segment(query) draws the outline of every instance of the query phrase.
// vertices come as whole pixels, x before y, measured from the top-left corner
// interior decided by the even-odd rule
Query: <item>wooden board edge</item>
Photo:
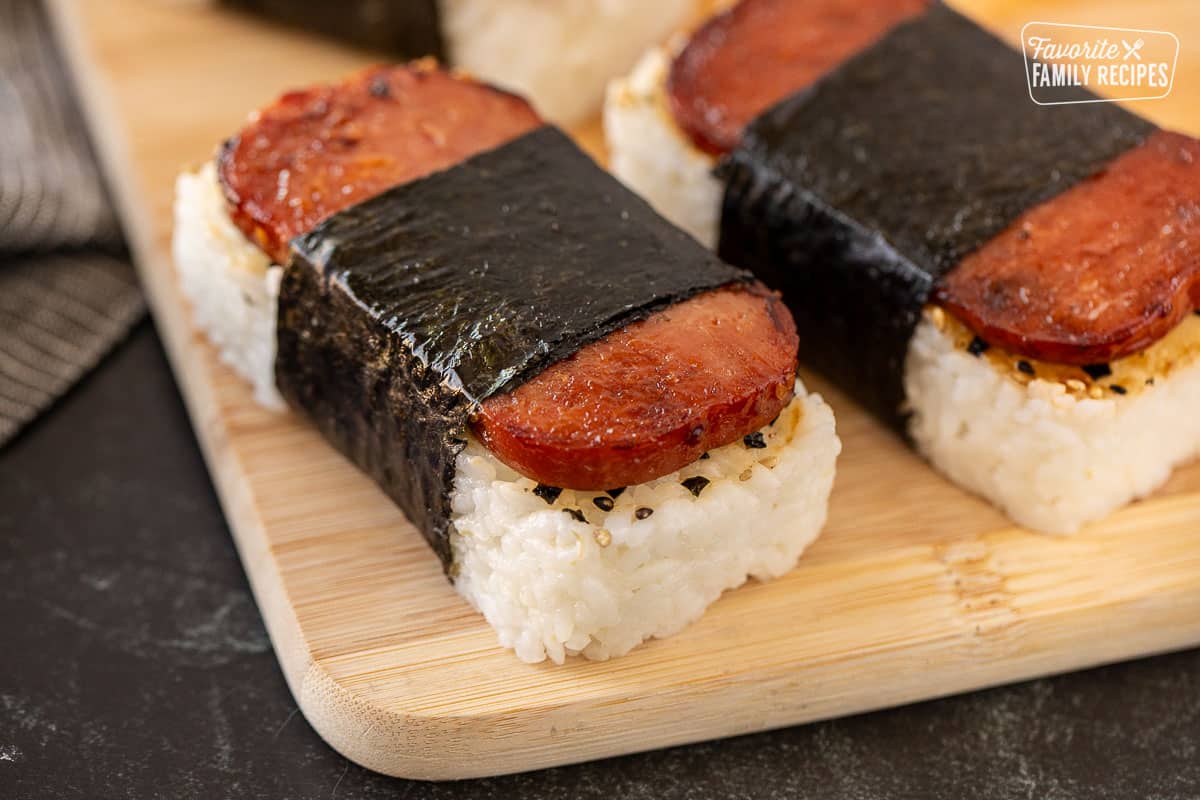
[[[807,695],[804,677],[785,665],[723,685],[720,704],[701,696],[717,687],[693,686],[640,699],[636,713],[642,720],[662,715],[665,724],[642,731],[635,740],[615,716],[603,725],[600,704],[572,705],[535,714],[432,717],[379,707],[359,697],[314,664],[305,678],[298,698],[307,719],[332,747],[355,763],[389,776],[436,781],[489,777],[565,765],[758,732],[885,709],[1183,649],[1200,644],[1200,596],[1182,591],[1178,597],[1163,597],[1183,622],[1174,626],[1148,625],[1137,601],[1120,608],[1098,606],[1087,609],[1086,616],[1056,614],[1025,622],[1027,639],[1045,641],[1048,633],[1065,627],[1079,630],[1079,641],[1054,636],[1054,646],[1035,650],[1016,668],[1007,660],[966,664],[963,659],[947,659],[935,670],[923,659],[929,652],[902,648],[865,652],[835,665],[840,674],[891,672],[893,678],[849,704],[824,681],[824,699],[815,701]],[[979,645],[970,635],[948,634],[942,646],[968,654]],[[1099,652],[1094,641],[1082,642],[1101,626],[1110,633]],[[763,697],[771,697],[770,710],[763,711]],[[1089,658],[1074,657],[1073,652],[1089,652]],[[854,683],[835,675],[831,682]],[[454,739],[460,746],[445,747]]]
[[[289,686],[303,714],[328,743],[351,760],[385,774],[420,779],[453,779],[512,773],[809,722],[1029,679],[1200,644],[1200,597],[1185,592],[1156,598],[1156,608],[1174,608],[1175,625],[1147,625],[1148,610],[1135,600],[1120,606],[1092,606],[1085,613],[1103,621],[1080,627],[1111,632],[1105,646],[1080,660],[1060,628],[1081,624],[1079,609],[1025,620],[1024,637],[1057,645],[1034,652],[1016,669],[1011,662],[987,664],[985,669],[964,669],[963,659],[946,661],[938,692],[930,693],[931,671],[919,662],[898,669],[912,653],[881,651],[860,653],[838,666],[848,672],[886,662],[897,678],[850,705],[810,701],[794,670],[777,667],[724,686],[723,714],[695,700],[716,687],[696,685],[640,701],[640,713],[671,715],[671,724],[653,729],[635,743],[617,723],[589,728],[599,709],[595,704],[573,704],[528,715],[485,715],[436,718],[370,704],[314,662],[252,501],[241,463],[229,452],[228,429],[218,415],[214,384],[201,379],[203,353],[187,317],[177,312],[183,302],[169,265],[158,251],[139,187],[133,185],[122,123],[106,112],[107,87],[89,67],[87,39],[76,25],[71,0],[50,0],[49,4],[73,74],[82,88],[81,100],[107,176],[132,243],[135,258],[186,405],[253,590]],[[950,632],[942,645],[968,652],[978,645],[967,632]],[[470,755],[440,745],[449,736],[462,743]],[[770,711],[759,711],[763,695],[775,698]]]

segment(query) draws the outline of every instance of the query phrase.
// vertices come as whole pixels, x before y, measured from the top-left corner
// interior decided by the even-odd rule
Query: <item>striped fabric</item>
[[[131,267],[123,253],[120,230],[89,146],[82,118],[75,104],[44,13],[37,0],[0,0],[0,385],[0,447],[93,367],[144,313],[144,305]]]
[[[0,143],[0,252],[47,249],[65,246],[100,245],[119,246],[119,230],[89,147],[85,128],[74,101],[42,8],[36,0],[0,0]]]
[[[133,272],[126,261],[98,253],[63,253],[9,261],[0,266],[0,372],[0,445],[94,366],[143,314],[144,307]]]

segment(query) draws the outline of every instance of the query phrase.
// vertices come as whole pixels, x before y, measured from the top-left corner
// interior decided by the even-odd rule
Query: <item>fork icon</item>
[[[1140,61],[1143,58],[1139,52],[1145,43],[1143,38],[1138,38],[1132,45],[1123,39],[1122,43],[1126,51],[1123,60],[1128,60],[1133,57]]]

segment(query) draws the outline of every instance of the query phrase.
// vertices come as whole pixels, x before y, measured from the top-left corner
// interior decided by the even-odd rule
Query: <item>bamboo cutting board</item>
[[[673,638],[652,642],[611,662],[526,665],[496,645],[492,630],[455,594],[419,535],[385,497],[298,418],[263,411],[192,327],[169,261],[173,179],[183,167],[200,162],[256,108],[287,87],[336,78],[369,60],[362,54],[203,6],[145,0],[56,0],[55,12],[128,227],[160,330],[287,681],[307,719],[339,752],[371,768],[394,775],[440,779],[513,772],[843,715],[1200,643],[1200,465],[1180,471],[1163,491],[1072,538],[1051,538],[1016,530],[996,511],[949,485],[835,390],[810,380],[834,404],[844,447],[827,530],[792,573],[770,584],[751,583],[719,599],[702,620]],[[956,3],[1011,38],[1029,18],[1152,28],[1200,32],[1200,7],[1154,0],[1137,4],[1072,4]],[[1138,107],[1164,124],[1200,133],[1200,65],[1185,46],[1172,98]]]

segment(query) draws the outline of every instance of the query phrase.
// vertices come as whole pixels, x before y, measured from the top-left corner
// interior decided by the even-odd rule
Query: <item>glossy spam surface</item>
[[[757,285],[706,292],[617,331],[553,365],[512,392],[485,400],[474,425],[484,442],[502,461],[545,485],[579,489],[602,489],[639,484],[672,472],[696,460],[707,451],[736,441],[770,423],[792,398],[798,341],[791,316],[778,296]]]
[[[1135,354],[1161,339],[1200,305],[1200,140],[1159,130],[1142,145],[1119,156],[1101,172],[1060,195],[1029,210],[945,276],[936,298],[989,343],[1047,362],[1082,365],[1111,361]]]
[[[802,89],[874,41],[903,20],[922,12],[931,0],[744,0],[711,19],[694,34],[672,64],[668,79],[669,106],[676,121],[697,147],[714,154],[727,152],[738,144],[744,127],[773,104]]]
[[[492,148],[541,125],[540,119],[523,99],[437,68],[430,60],[395,66],[377,66],[362,71],[339,84],[292,91],[253,115],[246,127],[223,145],[217,166],[232,218],[245,235],[281,265],[287,261],[289,241],[329,217],[389,188],[451,166],[470,155]]]

